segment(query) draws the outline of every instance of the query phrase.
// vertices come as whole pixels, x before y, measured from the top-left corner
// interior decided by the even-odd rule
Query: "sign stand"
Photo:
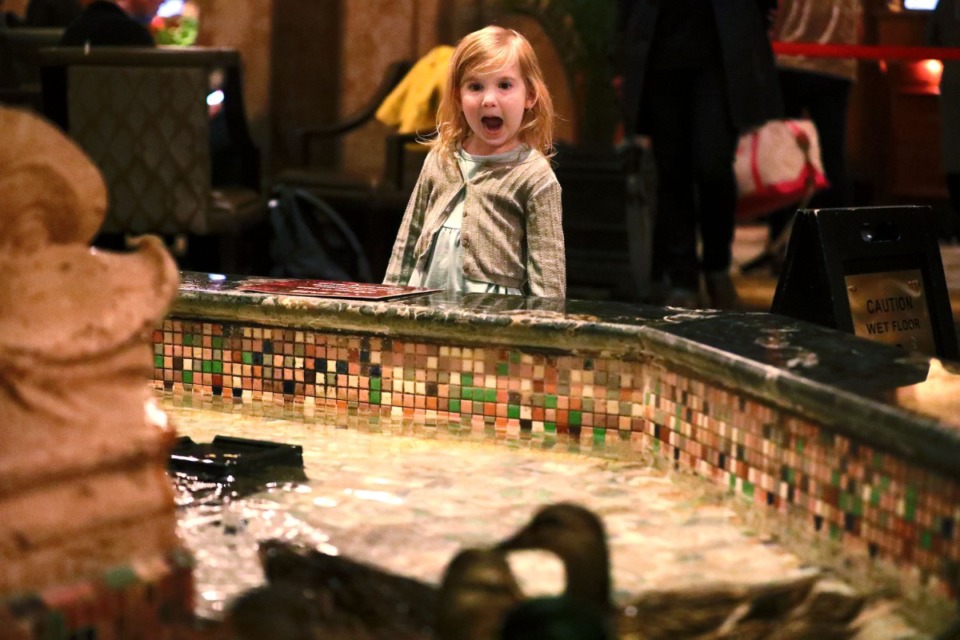
[[[816,323],[877,341],[948,359],[960,359],[948,292],[935,231],[937,225],[930,207],[910,206],[801,210],[797,212],[783,267],[770,312]]]

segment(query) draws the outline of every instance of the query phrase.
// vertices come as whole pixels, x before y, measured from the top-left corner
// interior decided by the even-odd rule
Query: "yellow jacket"
[[[436,117],[440,96],[446,80],[448,65],[454,49],[446,45],[441,45],[432,49],[417,62],[383,102],[376,113],[376,118],[387,125],[398,127],[398,133],[409,133],[432,130],[436,125]]]

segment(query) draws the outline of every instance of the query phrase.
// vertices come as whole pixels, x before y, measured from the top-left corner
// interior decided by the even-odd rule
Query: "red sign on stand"
[[[418,295],[440,291],[440,289],[429,289],[405,286],[337,281],[292,279],[275,279],[271,280],[251,280],[239,286],[239,290],[269,294],[371,300],[384,300]]]

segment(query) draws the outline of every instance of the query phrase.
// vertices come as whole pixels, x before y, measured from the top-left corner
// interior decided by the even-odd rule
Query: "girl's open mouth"
[[[499,117],[489,117],[482,117],[481,122],[485,130],[492,132],[497,132],[502,128],[503,124],[503,119]]]

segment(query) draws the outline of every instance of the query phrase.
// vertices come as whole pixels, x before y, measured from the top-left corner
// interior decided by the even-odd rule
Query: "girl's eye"
[[[503,81],[498,84],[500,89],[505,90],[509,89],[513,86],[511,81]]]
[[[470,91],[478,91],[482,89],[482,85],[480,83],[476,82],[471,82],[467,83],[466,88]]]

